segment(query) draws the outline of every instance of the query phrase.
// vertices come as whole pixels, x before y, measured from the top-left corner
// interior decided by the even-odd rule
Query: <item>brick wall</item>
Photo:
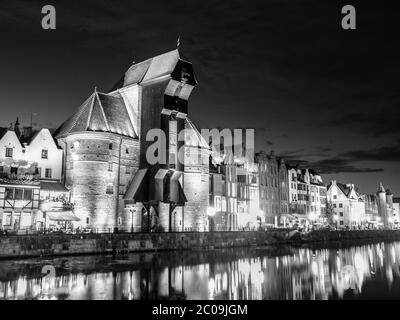
[[[138,168],[138,140],[123,138],[115,134],[87,132],[79,134],[72,134],[62,141],[65,154],[65,184],[71,191],[71,199],[74,204],[74,212],[79,217],[86,227],[103,230],[113,229],[118,223],[116,213],[118,207],[121,226],[131,225],[131,217],[125,212],[122,198],[130,181]],[[85,223],[89,217],[89,224]]]

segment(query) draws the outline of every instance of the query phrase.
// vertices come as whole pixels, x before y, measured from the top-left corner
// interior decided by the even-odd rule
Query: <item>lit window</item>
[[[107,185],[106,192],[108,194],[113,194],[113,185]]]
[[[52,169],[50,168],[46,168],[45,171],[45,178],[52,178]]]
[[[48,150],[42,149],[41,154],[41,158],[44,159],[48,159]]]
[[[6,148],[5,158],[6,157],[13,157],[13,149],[11,148]]]
[[[5,199],[8,200],[13,199],[14,197],[14,189],[12,188],[6,188],[5,191]]]

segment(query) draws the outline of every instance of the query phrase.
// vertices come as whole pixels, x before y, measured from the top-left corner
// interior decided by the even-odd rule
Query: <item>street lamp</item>
[[[131,216],[131,233],[133,233],[133,215],[136,210],[134,208],[130,208]]]
[[[214,221],[214,219],[213,218],[216,212],[214,207],[208,207],[207,211],[208,217],[209,215],[210,227],[210,231],[214,231],[214,225],[213,227]]]

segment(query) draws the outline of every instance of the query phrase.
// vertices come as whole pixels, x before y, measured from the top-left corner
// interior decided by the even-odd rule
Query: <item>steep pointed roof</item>
[[[75,113],[56,130],[55,135],[58,138],[72,133],[88,131],[105,132],[113,133],[134,138],[138,137],[137,136],[122,97],[117,93],[112,95],[102,93],[95,91],[78,109]]]
[[[153,80],[173,73],[179,61],[184,61],[190,64],[192,64],[179,52],[180,51],[177,49],[170,51],[151,58],[141,62],[133,64],[125,73],[125,74],[117,83],[113,88],[112,91],[116,90],[123,87],[139,83]],[[197,83],[196,79],[193,79],[194,83]]]
[[[0,127],[0,139],[7,133],[8,129],[9,128],[6,128]]]

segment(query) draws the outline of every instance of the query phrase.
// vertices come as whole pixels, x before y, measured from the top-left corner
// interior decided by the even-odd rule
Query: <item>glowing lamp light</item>
[[[208,207],[207,213],[209,217],[210,215],[211,217],[215,215],[216,211],[214,208],[215,207]]]

